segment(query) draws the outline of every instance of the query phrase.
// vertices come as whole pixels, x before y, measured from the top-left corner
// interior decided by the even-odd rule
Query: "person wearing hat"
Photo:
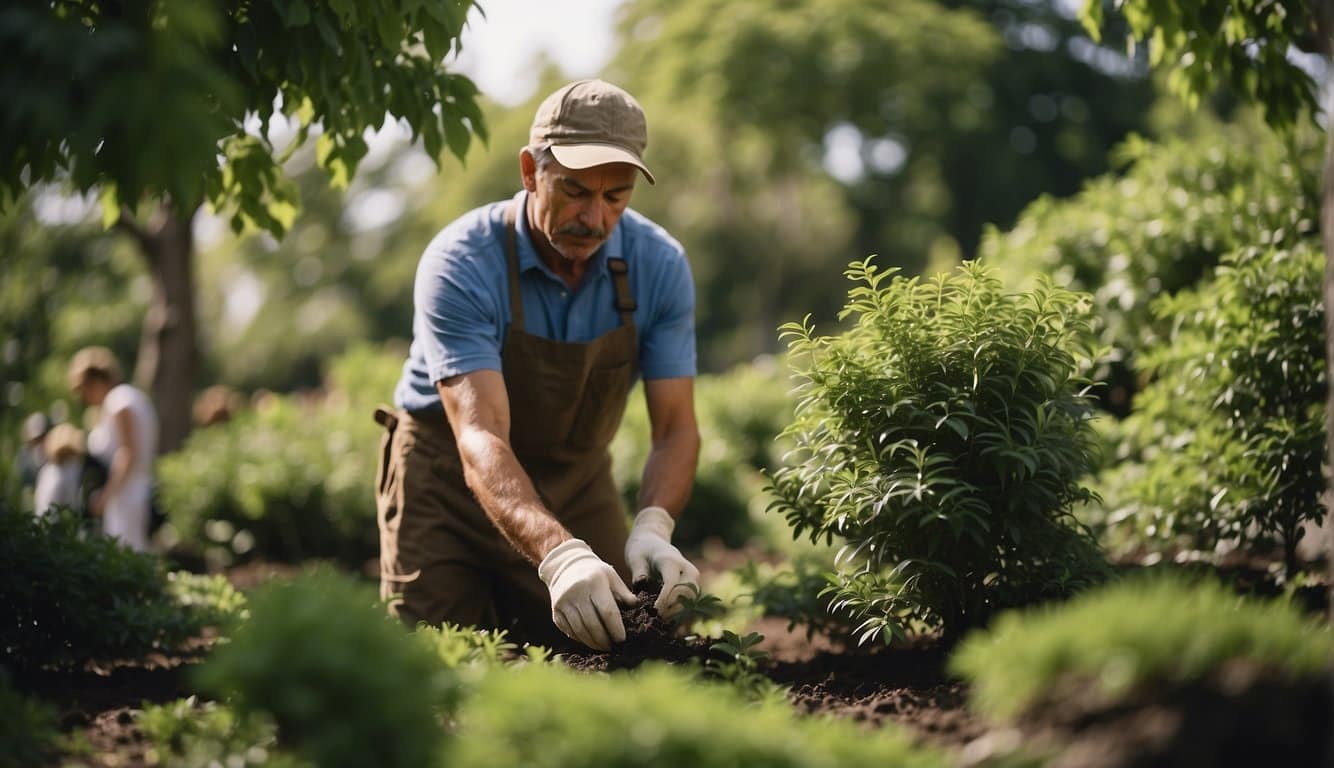
[[[107,468],[107,480],[102,489],[92,494],[89,503],[91,514],[102,517],[102,531],[136,551],[148,551],[152,482],[152,466],[157,451],[158,423],[155,409],[145,393],[121,380],[120,369],[111,351],[104,347],[88,347],[78,351],[72,358],[68,373],[69,384],[86,404],[99,408],[98,422],[88,434],[87,451]]]
[[[646,120],[638,102],[624,90],[600,80],[581,80],[560,88],[541,103],[518,163],[523,188],[511,199],[476,208],[445,227],[426,248],[415,275],[413,341],[395,392],[395,409],[377,409],[376,418],[386,427],[377,479],[377,512],[381,544],[381,590],[392,612],[410,626],[447,622],[508,630],[513,638],[555,644],[562,634],[593,649],[606,650],[626,637],[618,605],[636,602],[628,585],[654,576],[663,583],[655,604],[663,616],[679,610],[678,598],[695,586],[699,572],[671,542],[672,530],[692,488],[700,443],[692,400],[695,369],[694,288],[683,248],[663,229],[628,207],[638,176],[655,181],[642,156],[647,144]],[[652,428],[652,443],[632,530],[613,482],[608,448],[622,417],[631,386],[641,378]]]

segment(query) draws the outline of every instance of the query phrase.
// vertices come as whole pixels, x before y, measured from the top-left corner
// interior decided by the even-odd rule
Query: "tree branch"
[[[141,252],[149,262],[151,266],[156,257],[153,247],[153,236],[139,224],[135,218],[132,210],[126,205],[122,205],[121,214],[115,223],[115,227],[122,230],[131,236],[139,246]]]

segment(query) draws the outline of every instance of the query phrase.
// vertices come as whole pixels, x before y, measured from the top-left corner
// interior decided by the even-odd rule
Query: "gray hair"
[[[535,160],[537,171],[540,173],[544,173],[552,163],[557,162],[551,148],[551,144],[547,144],[539,147],[528,146],[524,148]]]

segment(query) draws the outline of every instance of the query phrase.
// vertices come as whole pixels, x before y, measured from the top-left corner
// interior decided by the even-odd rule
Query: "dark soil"
[[[1235,669],[1208,683],[1145,694],[1132,704],[1110,709],[1081,698],[1078,685],[1056,706],[1033,712],[1011,727],[991,723],[967,708],[967,686],[945,674],[946,649],[931,637],[899,647],[863,649],[787,627],[785,620],[768,618],[747,627],[766,635],[760,647],[770,654],[759,670],[788,690],[788,698],[799,712],[848,718],[870,729],[890,722],[907,728],[924,742],[949,748],[963,765],[984,764],[999,757],[1001,763],[1017,749],[1047,757],[1052,767],[1127,768],[1146,766],[1311,766],[1334,768],[1334,681],[1295,683],[1276,680],[1257,670]],[[56,710],[62,730],[83,742],[87,754],[64,755],[61,766],[140,766],[156,764],[134,716],[147,703],[163,703],[194,694],[187,671],[206,654],[214,639],[202,636],[179,651],[65,672],[30,675],[15,681],[20,690],[43,699]],[[687,665],[710,658],[710,639],[683,637],[653,609],[656,589],[636,584],[640,603],[621,610],[628,637],[608,654],[572,648],[560,656],[569,667],[592,672],[632,669],[652,660]],[[258,565],[237,569],[231,576],[240,587],[287,576],[298,569]],[[1240,592],[1266,592],[1263,569],[1233,566]]]

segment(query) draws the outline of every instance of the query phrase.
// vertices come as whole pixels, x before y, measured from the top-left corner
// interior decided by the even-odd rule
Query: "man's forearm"
[[[562,542],[571,538],[571,534],[546,509],[530,479],[505,441],[490,432],[475,430],[460,439],[458,445],[464,469],[465,481],[492,522],[507,540],[526,558],[535,564],[541,562],[548,552]]]
[[[657,506],[665,508],[673,517],[679,516],[690,496],[695,476],[699,450],[698,432],[693,429],[681,429],[673,432],[655,441],[644,468],[638,502],[638,507]]]

